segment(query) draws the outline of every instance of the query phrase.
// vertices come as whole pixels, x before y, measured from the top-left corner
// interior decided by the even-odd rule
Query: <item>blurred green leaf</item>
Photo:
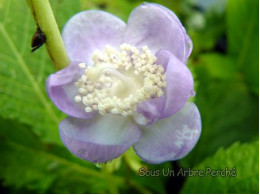
[[[140,4],[138,2],[134,2],[130,3],[126,0],[115,0],[111,1],[107,0],[95,0],[89,1],[81,0],[82,8],[84,10],[94,9],[97,10],[103,10],[111,13],[115,15],[120,18],[126,22],[127,22],[128,18],[129,15],[133,8]]]
[[[75,0],[71,1],[65,0],[49,0],[54,14],[58,25],[61,32],[66,23],[72,16],[76,14],[82,10],[82,5],[81,0]]]
[[[228,50],[230,54],[237,58],[237,62],[238,66],[243,72],[246,80],[249,85],[254,92],[258,94],[259,88],[259,34],[259,22],[258,18],[259,12],[259,1],[255,0],[229,0],[227,6],[227,24],[228,46]]]
[[[202,133],[197,145],[188,156],[181,160],[182,167],[192,167],[200,162],[206,157],[213,154],[221,147],[227,147],[236,141],[247,142],[258,138],[258,120],[259,116],[258,105],[258,97],[253,95],[249,94],[245,84],[241,81],[238,73],[235,74],[228,79],[223,80],[218,77],[212,77],[212,70],[208,68],[213,64],[217,64],[222,62],[204,61],[203,60],[196,63],[196,72],[199,86],[196,92],[196,100],[195,102],[200,111],[202,122]],[[226,63],[230,60],[226,59]],[[227,71],[224,68],[223,71]]]
[[[229,170],[236,169],[236,177],[222,176],[210,176],[210,175],[202,177],[189,177],[186,182],[183,189],[182,188],[182,193],[195,193],[208,194],[215,193],[226,194],[230,193],[259,194],[259,143],[257,140],[256,142],[243,144],[235,143],[229,148],[225,150],[222,148],[212,157],[208,158],[200,164],[191,170],[202,170],[206,171],[208,167],[212,170],[225,170],[226,167]]]
[[[229,79],[229,80],[236,75],[237,71],[236,60],[227,55],[224,55],[216,53],[206,53],[199,56],[201,63],[205,64],[206,68],[211,76],[214,78],[225,79]]]
[[[225,33],[226,24],[225,23],[225,12],[224,12],[226,7],[225,0],[218,0],[214,2],[214,6],[212,6],[205,10],[199,10],[201,11],[196,10],[191,6],[189,13],[187,10],[187,17],[185,21],[187,28],[188,33],[191,38],[193,42],[193,47],[192,56],[197,56],[201,52],[209,51],[215,48],[217,42]],[[201,3],[197,4],[193,1],[193,6],[201,8]],[[205,2],[207,1],[202,1]]]
[[[143,162],[138,168],[138,170],[133,171],[131,170],[132,168],[128,161],[129,155],[128,153],[128,157],[124,159],[126,161],[121,168],[121,174],[125,176],[127,181],[128,185],[130,184],[133,186],[130,190],[128,187],[127,191],[122,191],[122,193],[136,193],[140,192],[144,193],[148,193],[148,191],[143,191],[145,190],[140,189],[140,186],[150,191],[149,193],[153,192],[154,193],[166,193],[165,184],[170,178],[165,176],[161,174],[157,176],[154,176],[156,171],[158,172],[158,171],[162,172],[163,168],[165,170],[167,169],[172,170],[171,163],[165,163],[157,165],[155,165],[147,164]],[[140,175],[140,169],[147,170],[147,176],[146,174]],[[131,182],[135,180],[135,184]],[[137,187],[136,184],[140,184]]]
[[[0,178],[4,180],[4,185],[9,186],[14,186],[14,190],[24,188],[33,192],[44,193],[104,193],[111,192],[109,188],[119,188],[119,184],[123,187],[124,180],[122,177],[114,176],[106,172],[103,172],[99,169],[95,168],[93,164],[76,158],[70,154],[67,149],[53,144],[43,143],[40,142],[39,137],[32,133],[29,127],[16,123],[11,120],[5,120],[0,117],[0,124],[1,128],[0,135],[0,154],[1,158],[0,165]],[[86,186],[90,186],[87,189]]]

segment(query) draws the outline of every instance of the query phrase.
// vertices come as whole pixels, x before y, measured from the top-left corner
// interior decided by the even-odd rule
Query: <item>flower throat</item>
[[[75,97],[75,102],[79,103],[83,103],[86,112],[98,111],[102,115],[109,113],[125,116],[133,114],[136,110],[138,104],[151,98],[159,97],[163,95],[163,91],[166,86],[165,73],[162,65],[155,64],[157,59],[146,46],[142,47],[140,51],[135,47],[128,44],[121,44],[119,51],[107,45],[105,48],[104,52],[98,51],[94,52],[92,59],[94,63],[93,66],[86,67],[86,63],[80,63],[79,67],[86,70],[75,84],[78,89],[78,93]]]

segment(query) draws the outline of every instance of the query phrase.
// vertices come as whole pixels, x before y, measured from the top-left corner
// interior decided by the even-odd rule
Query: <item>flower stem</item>
[[[50,57],[53,62],[56,69],[58,70],[64,68],[69,65],[70,62],[63,43],[55,18],[50,5],[49,0],[27,0],[28,5],[30,8],[35,20],[36,24],[40,27],[41,31],[45,34],[46,38],[46,48]]]

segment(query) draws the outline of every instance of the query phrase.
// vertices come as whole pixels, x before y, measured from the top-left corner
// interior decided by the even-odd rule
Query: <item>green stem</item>
[[[40,28],[45,35],[46,37],[46,48],[50,57],[52,60],[57,70],[64,68],[69,65],[70,62],[65,49],[56,21],[50,5],[49,0],[27,0],[28,6],[29,6],[34,17],[34,19],[36,23]]]

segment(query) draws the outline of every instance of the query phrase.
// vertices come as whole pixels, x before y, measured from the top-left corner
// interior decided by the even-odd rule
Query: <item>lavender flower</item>
[[[180,159],[190,152],[195,145],[200,135],[201,129],[201,121],[199,112],[195,104],[186,101],[194,94],[192,75],[185,64],[192,50],[192,43],[184,28],[174,13],[166,8],[156,4],[146,3],[136,8],[131,14],[127,24],[115,16],[102,11],[83,11],[72,17],[66,25],[63,31],[63,38],[71,63],[68,67],[54,74],[50,75],[47,81],[47,90],[50,98],[59,109],[70,116],[62,121],[59,126],[61,139],[69,150],[78,157],[95,163],[108,161],[121,155],[132,146],[140,158],[149,163],[161,163],[167,161]]]

